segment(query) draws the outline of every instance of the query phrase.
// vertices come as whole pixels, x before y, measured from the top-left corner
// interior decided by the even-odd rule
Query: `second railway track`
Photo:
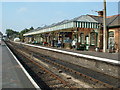
[[[70,86],[69,83],[64,80],[57,75],[55,74],[51,71],[50,71],[44,67],[39,63],[34,60],[33,60],[32,56],[31,58],[24,52],[14,47],[10,44],[9,43],[9,47],[17,57],[17,59],[18,57],[20,61],[30,74],[35,80],[37,83],[41,88],[41,89],[48,90],[52,89],[53,88],[72,88],[71,84]]]
[[[47,83],[49,82],[44,83],[44,84],[48,84],[48,86],[50,88],[58,87],[71,88],[78,88],[76,87],[80,88],[78,83],[78,85],[75,84],[77,83],[69,83],[69,80],[67,81],[63,79],[61,79],[59,75],[55,75],[53,74],[52,76],[52,73],[50,70],[54,71],[55,72],[58,71],[60,72],[58,73],[66,73],[66,74],[71,76],[72,77],[74,77],[76,79],[86,83],[86,84],[92,88],[118,88],[119,86],[119,79],[112,77],[107,76],[103,74],[95,72],[85,68],[76,66],[71,64],[72,63],[65,62],[61,60],[57,60],[54,58],[46,56],[47,55],[39,54],[41,53],[32,49],[31,50],[27,48],[24,47],[24,46],[17,44],[19,45],[17,45],[13,43],[11,44],[9,41],[8,45],[19,53],[21,52],[22,56],[26,58],[26,59],[30,59],[31,58],[35,60],[33,61],[34,60],[29,60],[31,62],[35,64],[40,67],[42,68],[36,70],[34,66],[31,65],[32,69],[33,67],[37,73],[37,74],[41,74],[41,76],[42,76],[43,73],[43,76],[45,71],[50,73],[51,72],[50,77],[51,75],[53,79],[53,81],[50,81],[49,84]],[[45,66],[44,64],[46,64],[50,65],[56,69],[56,71],[53,70],[48,68],[49,69],[44,70],[45,68],[43,70],[42,66]],[[42,64],[43,62],[45,63],[42,65],[39,65],[38,61],[39,61],[41,60]],[[58,80],[54,82],[54,78]],[[53,85],[49,85],[50,83],[51,82],[52,82]],[[85,88],[84,86],[86,85],[82,85],[81,87]],[[32,63],[28,63],[29,65]],[[70,80],[71,78],[69,76],[69,78]],[[44,77],[42,77],[42,78],[46,78]],[[42,81],[45,82],[45,80]],[[26,61],[27,61],[27,60],[23,60]],[[14,44],[14,48],[13,46]],[[49,77],[49,74],[48,75]],[[100,76],[97,76],[98,75]]]

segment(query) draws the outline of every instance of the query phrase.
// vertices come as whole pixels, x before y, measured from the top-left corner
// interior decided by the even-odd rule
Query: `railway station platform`
[[[102,61],[115,64],[120,64],[120,58],[119,60],[120,56],[119,54],[120,54],[120,53],[108,53],[106,52],[107,53],[102,52],[90,51],[82,51],[74,49],[69,49],[61,48],[46,46],[44,46],[32,44],[28,44],[20,42],[16,42],[19,43],[30,46],[39,48],[48,50],[62,53],[71,55],[75,56],[79,56],[80,57],[92,59],[100,61]]]
[[[3,90],[7,88],[14,88],[12,89],[17,88],[22,88],[22,90],[26,89],[25,90],[29,88],[29,89],[31,88],[32,90],[36,90],[34,85],[33,82],[31,82],[29,77],[27,76],[22,68],[18,63],[15,58],[6,46],[7,45],[3,44],[1,46],[0,44],[0,49],[2,52],[2,62],[1,60],[2,64],[2,88]]]
[[[69,52],[71,52],[72,55],[72,53],[81,54],[81,57],[83,55],[84,56],[85,55],[89,57],[89,56],[101,58],[105,59],[112,60],[120,61],[119,57],[120,59],[120,53],[111,53],[105,52],[107,53],[102,52],[90,51],[85,51],[73,49],[71,49],[59,48],[55,47],[45,46],[33,44],[28,44],[20,42],[18,43],[24,44],[30,46],[41,48],[50,50],[53,51],[51,50],[58,52],[56,51],[60,52],[58,51],[63,51],[64,52],[65,50],[66,54]]]
[[[80,54],[93,56],[103,58],[115,60],[119,60],[119,53],[106,53],[93,51],[82,51],[74,49],[67,49],[61,48],[49,47],[50,48],[61,50],[70,52],[79,53]]]

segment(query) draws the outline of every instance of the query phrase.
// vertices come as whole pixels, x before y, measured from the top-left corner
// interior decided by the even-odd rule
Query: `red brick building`
[[[114,46],[115,52],[119,52],[120,50],[120,15],[113,15],[115,16],[111,16],[107,17],[108,21],[107,20],[108,25],[107,23],[109,33],[108,34],[108,48],[111,48],[109,47]]]
[[[102,30],[103,22],[103,13],[104,12],[100,11],[98,16],[90,15],[83,15],[73,19],[69,20],[65,20],[61,22],[55,23],[51,25],[43,27],[40,27],[25,34],[24,33],[25,39],[25,41],[30,43],[34,41],[36,41],[36,43],[47,42],[49,46],[50,44],[51,46],[51,42],[54,41],[55,47],[57,42],[60,39],[62,42],[64,48],[71,48],[71,44],[73,40],[76,40],[76,45],[79,50],[82,46],[85,46],[85,50],[91,50],[95,51],[96,48],[99,48],[101,52],[102,51],[103,45],[103,28]],[[107,17],[107,21],[108,35],[108,51],[111,52],[116,52],[120,51],[120,37],[120,32],[119,27],[120,29],[120,24],[118,23],[120,15],[113,15],[115,16],[111,16]]]

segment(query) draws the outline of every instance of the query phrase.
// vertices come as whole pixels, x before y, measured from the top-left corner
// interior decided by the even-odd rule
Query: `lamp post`
[[[104,0],[104,4],[103,17],[103,52],[107,52],[107,33],[106,20],[106,0]]]

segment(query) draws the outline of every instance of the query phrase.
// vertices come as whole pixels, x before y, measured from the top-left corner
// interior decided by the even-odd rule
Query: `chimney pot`
[[[103,17],[103,11],[98,11],[98,16]]]

